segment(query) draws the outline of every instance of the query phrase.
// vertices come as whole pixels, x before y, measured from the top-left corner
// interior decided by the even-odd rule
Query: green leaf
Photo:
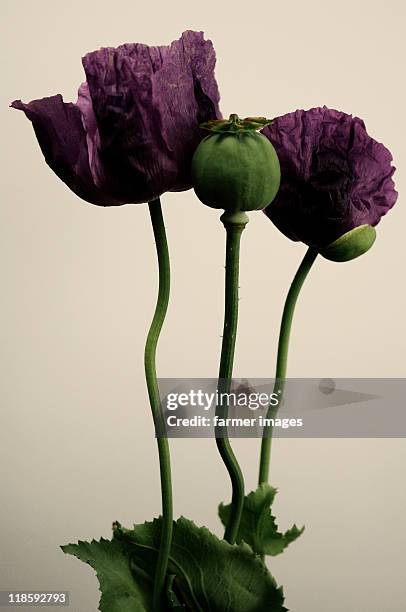
[[[171,588],[180,603],[184,604],[184,610],[196,612],[280,612],[286,611],[282,589],[277,587],[275,581],[261,560],[246,544],[232,545],[219,539],[206,528],[198,528],[193,522],[181,517],[174,524],[172,548],[169,563],[169,572],[176,575]],[[126,544],[129,555],[136,566],[152,573],[155,566],[161,531],[161,521],[159,520],[135,526],[133,530],[123,529],[119,524],[115,524],[115,539]]]
[[[303,533],[304,527],[300,529],[295,525],[290,529],[284,533],[280,533],[271,509],[277,490],[267,484],[261,484],[257,490],[245,497],[243,512],[237,540],[238,543],[245,542],[259,555],[270,555],[274,556],[283,552],[286,547]],[[219,504],[219,516],[224,526],[226,526],[230,515],[230,505]]]
[[[111,541],[102,539],[98,541],[85,542],[81,541],[76,544],[69,544],[61,547],[64,553],[73,555],[91,566],[96,572],[100,585],[101,597],[98,609],[102,612],[150,612],[152,608],[152,600],[151,596],[152,588],[144,576],[139,575],[135,577],[130,567],[130,561],[125,546],[119,541],[114,539]]]

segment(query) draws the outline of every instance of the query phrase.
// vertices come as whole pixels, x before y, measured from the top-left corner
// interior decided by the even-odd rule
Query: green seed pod
[[[343,262],[351,260],[361,255],[369,250],[375,242],[376,234],[374,227],[367,225],[361,225],[351,230],[343,235],[319,252],[326,259],[337,262]]]
[[[237,115],[231,115],[229,120],[214,120],[200,126],[212,132],[198,146],[192,159],[192,181],[197,197],[205,204],[213,208],[222,209],[229,213],[262,209],[269,205],[275,197],[280,185],[280,165],[275,149],[267,138],[256,131],[272,122],[262,117],[247,118],[241,121]]]

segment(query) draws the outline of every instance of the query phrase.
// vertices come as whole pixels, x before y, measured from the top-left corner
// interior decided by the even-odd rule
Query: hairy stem
[[[228,412],[228,405],[221,400],[221,394],[229,392],[231,385],[238,318],[239,262],[240,243],[241,235],[249,218],[243,213],[238,213],[234,216],[225,214],[222,217],[226,232],[225,301],[223,336],[219,373],[218,388],[219,402],[216,408],[216,418],[221,419],[227,418]],[[236,541],[244,503],[244,480],[242,472],[230,444],[226,426],[216,426],[216,442],[218,450],[230,476],[232,487],[232,499],[230,516],[225,530],[224,539],[233,545]]]
[[[279,403],[281,402],[283,390],[284,390],[287,368],[289,342],[292,324],[296,303],[303,284],[317,256],[318,252],[315,248],[309,247],[297,271],[290,288],[285,303],[282,318],[279,337],[274,392],[279,392]],[[273,427],[270,425],[264,427],[261,448],[259,475],[259,484],[266,483],[269,481],[270,458],[272,441]],[[270,405],[267,412],[266,419],[274,418],[278,410],[278,406],[274,407]]]
[[[162,507],[162,527],[160,547],[155,573],[153,599],[153,611],[158,612],[162,611],[162,599],[172,538],[173,520],[173,505],[171,475],[170,454],[168,441],[164,434],[165,430],[156,373],[156,354],[157,344],[167,311],[170,289],[170,265],[167,241],[160,200],[158,199],[149,203],[149,210],[156,244],[159,272],[159,287],[156,308],[147,338],[144,357],[145,373],[149,397],[157,438],[160,468]]]

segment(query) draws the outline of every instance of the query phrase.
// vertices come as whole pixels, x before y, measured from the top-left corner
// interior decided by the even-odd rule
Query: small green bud
[[[197,197],[205,204],[213,208],[222,209],[230,213],[263,209],[272,202],[279,188],[280,182],[280,164],[275,150],[269,139],[256,131],[269,124],[271,120],[261,117],[251,117],[241,120],[235,115],[231,115],[229,120],[212,120],[200,126],[212,132],[198,146],[192,159],[192,181]]]
[[[320,254],[327,259],[336,262],[343,262],[351,260],[363,254],[369,250],[375,242],[376,236],[375,228],[369,225],[361,225],[344,234],[325,248],[320,250]]]

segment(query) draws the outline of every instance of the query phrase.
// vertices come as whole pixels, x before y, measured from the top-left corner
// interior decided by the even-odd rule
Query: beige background
[[[1,581],[1,589],[70,589],[74,612],[91,612],[97,608],[97,586],[92,571],[59,551],[58,544],[109,534],[113,518],[129,525],[158,515],[160,506],[156,449],[143,379],[142,350],[156,295],[156,265],[147,208],[142,205],[105,210],[79,201],[46,166],[27,119],[6,107],[15,97],[28,100],[60,92],[71,101],[83,77],[80,57],[91,49],[133,41],[166,45],[185,29],[203,29],[218,49],[217,79],[221,90],[223,113],[279,115],[295,109],[325,104],[364,117],[370,133],[392,150],[398,170],[396,180],[399,193],[405,193],[404,111],[405,107],[404,62],[405,2],[397,0],[228,3],[175,1],[160,4],[133,0],[100,1],[2,0],[2,112],[1,280]],[[281,527],[306,523],[306,534],[282,556],[271,560],[272,571],[285,588],[289,608],[295,612],[399,612],[405,609],[405,485],[406,444],[404,440],[288,440],[275,442],[271,482],[280,488],[276,509]],[[401,194],[397,206],[379,226],[377,243],[368,255],[347,265],[318,261],[303,291],[295,321],[289,368],[290,376],[341,376],[388,377],[405,376],[405,327],[406,293],[404,285],[406,208]],[[216,212],[203,207],[190,192],[163,197],[172,257],[173,290],[169,313],[159,350],[159,371],[162,376],[212,376],[216,375],[222,320],[224,234]],[[235,371],[236,376],[273,376],[278,323],[286,290],[305,248],[286,239],[259,213],[253,215],[243,238],[241,281],[241,314]],[[216,504],[229,496],[229,485],[212,440],[176,440],[172,445],[176,514],[184,514],[220,533]],[[240,440],[234,445],[246,473],[247,488],[255,487],[259,442]]]

